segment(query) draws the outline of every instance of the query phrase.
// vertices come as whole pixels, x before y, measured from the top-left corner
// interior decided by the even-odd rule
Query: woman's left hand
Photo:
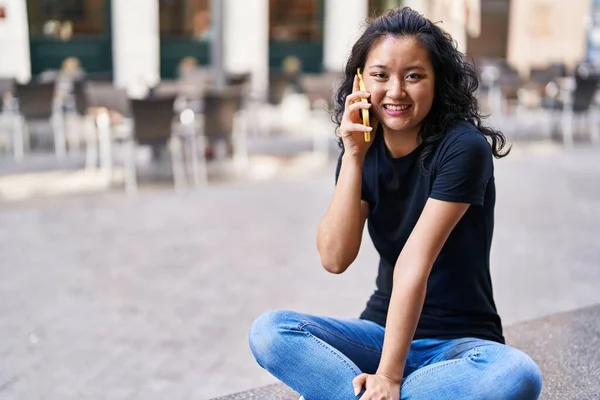
[[[365,387],[365,392],[360,398],[360,400],[399,400],[401,387],[400,383],[397,383],[384,375],[371,375],[363,373],[353,379],[352,383],[357,396]]]

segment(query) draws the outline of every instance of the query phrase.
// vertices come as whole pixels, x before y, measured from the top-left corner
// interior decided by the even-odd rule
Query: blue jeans
[[[374,322],[353,318],[339,318],[321,317],[290,311],[272,311],[259,316],[253,323],[249,337],[251,350],[259,365],[300,394],[307,400],[345,399],[356,399],[351,382],[360,373],[375,374],[379,363],[384,339],[384,328]],[[541,393],[542,381],[540,370],[531,358],[519,350],[496,342],[474,338],[453,339],[421,339],[413,341],[407,358],[401,390],[401,399],[441,399],[522,400],[537,399]]]

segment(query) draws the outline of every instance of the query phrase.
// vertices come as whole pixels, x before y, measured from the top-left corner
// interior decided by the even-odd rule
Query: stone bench
[[[557,314],[508,327],[504,330],[507,343],[524,351],[536,361],[542,370],[544,383],[541,399],[548,400],[583,399],[600,399],[600,304],[570,312]],[[219,398],[218,400],[245,400],[249,399],[274,400],[296,400],[300,396],[282,384],[271,385]]]

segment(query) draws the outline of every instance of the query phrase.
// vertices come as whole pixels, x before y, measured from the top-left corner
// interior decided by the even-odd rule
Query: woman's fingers
[[[355,132],[370,132],[374,129],[372,127],[357,123],[348,123],[346,124],[342,124],[340,128],[341,136],[344,137],[351,136]]]
[[[369,98],[370,94],[369,92],[361,91],[355,91],[347,96],[346,99],[346,108],[353,104],[362,100],[362,98]]]
[[[364,122],[361,118],[361,110],[368,110],[372,107],[370,103],[359,101],[357,101],[349,105],[348,105],[346,109],[342,119],[342,123],[347,122],[353,123]]]
[[[354,389],[355,396],[358,396],[362,390],[366,383],[366,382],[368,375],[364,373],[355,377],[352,382],[352,385]]]
[[[359,101],[352,104],[347,107],[347,111],[348,113],[352,113],[360,110],[361,109],[368,109],[371,107],[371,103],[364,102],[360,101]]]
[[[367,100],[370,96],[370,92],[359,90],[359,83],[358,76],[355,74],[353,84],[353,92],[346,97],[345,106],[345,110],[340,128],[340,136],[347,138],[352,136],[356,133],[365,133],[365,142],[369,142],[370,135],[366,134],[366,132],[371,132],[374,128],[371,126],[362,124],[360,121],[361,110],[368,110],[371,108],[371,104]]]

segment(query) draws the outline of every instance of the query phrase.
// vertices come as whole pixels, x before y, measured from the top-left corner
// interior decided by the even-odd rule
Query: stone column
[[[0,2],[0,6],[4,7],[5,11],[5,17],[0,20],[0,77],[15,78],[20,82],[24,83],[29,81],[31,77],[31,66],[29,42],[29,35],[26,2],[23,0],[5,0]]]
[[[324,68],[328,71],[342,71],[353,44],[363,31],[363,27],[368,15],[368,2],[364,0],[325,0],[324,47]]]
[[[224,68],[226,72],[237,73],[251,72],[252,76],[252,88],[256,95],[265,97],[268,85],[269,59],[269,5],[268,0],[224,0],[225,4],[223,35],[223,42]]]
[[[149,87],[155,86],[160,80],[160,57],[159,8],[159,0],[129,0],[125,1],[112,1],[113,60],[114,80],[116,85],[127,89],[130,95],[135,98],[145,96]]]

